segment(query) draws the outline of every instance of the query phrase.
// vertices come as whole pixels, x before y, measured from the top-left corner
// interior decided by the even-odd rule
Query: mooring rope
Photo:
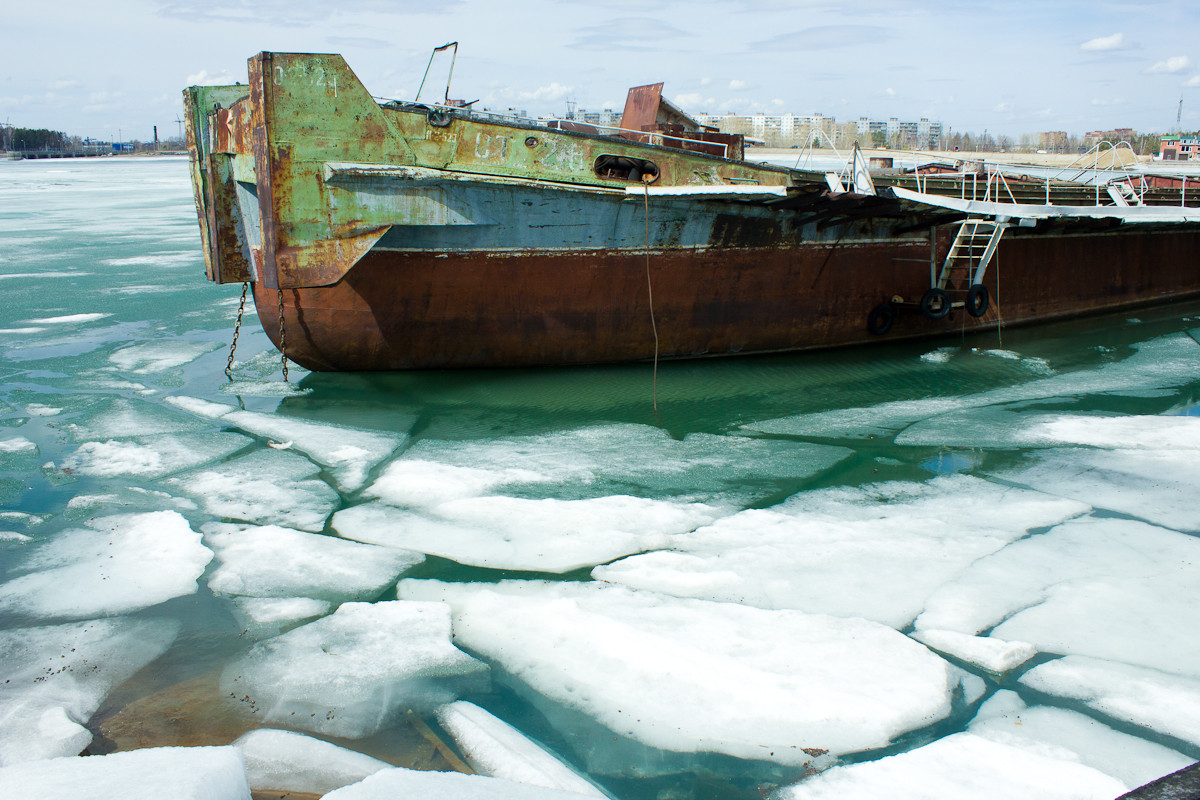
[[[657,373],[659,350],[659,341],[654,312],[652,286],[650,268],[650,240],[648,206],[648,196],[649,182],[645,179],[650,176],[643,175],[644,191],[645,240],[645,268],[647,283],[650,316],[655,345],[652,392],[653,409],[657,413]]]

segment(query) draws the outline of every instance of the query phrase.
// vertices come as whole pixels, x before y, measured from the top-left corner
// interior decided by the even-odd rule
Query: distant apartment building
[[[806,115],[789,114],[773,115],[762,113],[750,115],[727,114],[721,115],[699,114],[693,115],[701,124],[719,128],[722,132],[743,134],[753,141],[772,147],[805,147],[812,144],[822,147],[832,146],[836,148],[850,147],[857,141],[863,146],[869,147],[876,143],[875,134],[879,132],[889,147],[922,149],[937,147],[944,131],[943,124],[923,118],[916,122],[900,121],[897,117],[884,121],[860,117],[857,122],[837,123],[836,118],[817,113]]]
[[[1200,136],[1165,135],[1161,137],[1160,147],[1161,159],[1166,160],[1189,160],[1200,157]]]
[[[1085,134],[1084,141],[1085,146],[1090,149],[1102,142],[1106,141],[1114,145],[1124,142],[1132,142],[1136,134],[1132,128],[1121,128],[1104,131],[1093,131]]]
[[[1069,145],[1069,138],[1067,132],[1057,131],[1051,132],[1042,132],[1038,134],[1038,149],[1048,152],[1067,152]]]

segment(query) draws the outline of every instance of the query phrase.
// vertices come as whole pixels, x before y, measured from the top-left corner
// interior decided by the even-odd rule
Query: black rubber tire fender
[[[896,312],[892,304],[885,302],[874,307],[868,315],[867,326],[869,333],[879,336],[887,334],[890,330],[896,318]]]
[[[926,291],[920,302],[920,309],[923,315],[932,320],[944,319],[950,313],[951,305],[947,293],[943,290],[935,287]]]
[[[965,303],[965,307],[968,313],[974,317],[982,317],[987,313],[989,306],[990,299],[988,290],[986,286],[982,284],[972,284],[968,290]]]

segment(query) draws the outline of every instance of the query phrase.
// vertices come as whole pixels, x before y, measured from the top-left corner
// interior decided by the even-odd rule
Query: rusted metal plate
[[[651,130],[658,124],[658,112],[664,84],[659,83],[629,88],[620,126],[625,131],[636,131]],[[635,138],[636,134],[622,133],[626,137]]]

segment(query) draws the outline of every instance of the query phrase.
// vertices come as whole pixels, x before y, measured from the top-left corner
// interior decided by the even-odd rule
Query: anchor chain
[[[228,379],[232,381],[232,368],[243,316],[249,282],[243,282],[241,296],[231,346],[228,357],[225,373]]]
[[[288,383],[288,360],[286,354],[286,339],[284,319],[283,298],[283,293],[281,287],[277,291],[277,299],[279,315],[279,336],[280,340],[279,349],[281,354],[282,372],[284,381]]]

